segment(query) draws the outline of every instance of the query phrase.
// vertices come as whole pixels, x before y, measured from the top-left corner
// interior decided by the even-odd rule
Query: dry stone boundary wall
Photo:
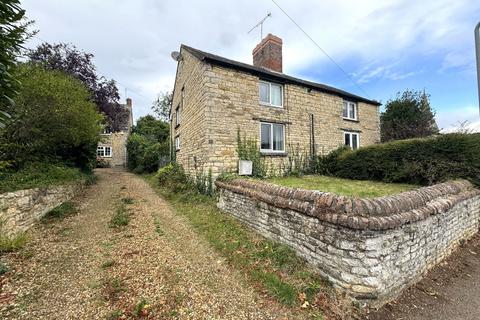
[[[26,231],[44,216],[48,212],[62,203],[71,199],[82,187],[83,183],[72,184],[22,190],[0,194],[0,232],[6,233],[9,237],[18,233]]]
[[[453,181],[389,196],[370,199],[362,199],[340,196],[325,192],[283,187],[256,181],[240,180],[227,181],[215,181],[219,194],[218,207],[266,237],[285,243],[312,264],[324,276],[364,305],[379,306],[397,296],[402,290],[420,279],[425,272],[450,254],[460,241],[469,238],[478,231],[480,222],[480,191],[466,181]]]

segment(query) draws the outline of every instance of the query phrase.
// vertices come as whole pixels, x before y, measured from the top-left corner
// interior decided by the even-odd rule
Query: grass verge
[[[322,309],[326,309],[322,302],[327,297],[333,301],[335,297],[335,292],[330,284],[319,276],[300,258],[289,248],[284,245],[267,240],[248,230],[234,219],[221,212],[216,206],[216,199],[202,195],[194,191],[184,190],[180,193],[175,193],[159,184],[154,174],[143,176],[157,192],[169,202],[176,213],[185,216],[200,235],[204,237],[229,263],[246,275],[250,282],[262,292],[267,294],[283,304],[302,310],[302,306],[314,319],[322,319]]]
[[[94,182],[94,178],[82,172],[78,169],[61,165],[57,165],[45,163],[32,163],[17,171],[11,170],[4,170],[0,171],[0,193],[10,192],[18,190],[49,186],[52,185],[58,185],[80,180],[83,179],[90,183]]]
[[[73,214],[77,212],[76,207],[74,203],[70,201],[67,201],[58,206],[51,210],[44,216],[42,220],[47,221],[49,221],[66,218],[65,217]]]
[[[379,197],[398,193],[418,188],[416,185],[393,183],[385,183],[376,181],[343,179],[335,177],[314,175],[306,175],[308,176],[296,177],[291,176],[287,177],[279,177],[267,179],[263,181],[284,186],[291,187],[314,190],[318,190],[326,192],[330,192],[341,195],[365,198]]]

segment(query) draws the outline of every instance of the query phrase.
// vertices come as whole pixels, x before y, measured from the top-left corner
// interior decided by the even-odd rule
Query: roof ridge
[[[207,60],[218,64],[224,66],[236,69],[239,69],[246,72],[257,74],[264,77],[276,79],[277,81],[295,83],[293,84],[301,85],[324,92],[337,95],[346,98],[379,106],[382,104],[375,100],[370,99],[324,84],[302,79],[285,74],[273,71],[265,68],[253,66],[253,65],[226,58],[221,56],[203,51],[181,43],[180,49],[184,48],[200,60]]]

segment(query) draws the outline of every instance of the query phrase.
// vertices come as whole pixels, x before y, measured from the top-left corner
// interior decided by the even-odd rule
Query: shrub
[[[463,178],[467,179],[480,186],[480,133],[474,134],[465,134],[453,133],[435,137],[404,140],[369,146],[354,151],[348,150],[339,150],[334,154],[327,156],[328,160],[321,159],[321,170],[328,170],[330,174],[345,178],[363,180],[376,180],[388,182],[399,182],[413,184],[428,185],[452,179]]]
[[[170,189],[174,192],[178,192],[186,189],[187,188],[191,187],[187,175],[186,175],[182,166],[173,162],[158,170],[157,177],[159,184],[162,186],[168,187]]]
[[[129,169],[136,173],[151,172],[158,170],[160,164],[169,154],[169,145],[168,140],[161,143],[150,139],[146,136],[136,133],[132,133],[129,137],[127,141],[128,165]]]
[[[25,64],[19,68],[18,76],[22,84],[15,100],[15,113],[7,127],[3,129],[0,135],[0,161],[12,161],[16,168],[21,167],[24,163],[32,160],[46,162],[61,162],[87,170],[92,170],[95,164],[96,148],[100,136],[102,116],[96,111],[96,106],[90,100],[90,93],[83,83],[59,71],[47,71],[39,67]]]
[[[261,154],[259,150],[257,140],[253,139],[247,139],[244,135],[243,140],[239,128],[237,131],[237,152],[239,160],[247,160],[252,161],[252,177],[262,178],[266,176],[268,171],[268,168],[265,162],[265,158]]]

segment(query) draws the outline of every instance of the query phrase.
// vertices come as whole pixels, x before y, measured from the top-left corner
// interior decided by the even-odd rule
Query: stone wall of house
[[[175,138],[180,137],[180,149],[176,151],[176,162],[182,164],[187,173],[194,174],[198,170],[204,170],[207,163],[208,133],[205,104],[207,89],[205,85],[205,71],[207,65],[201,62],[186,50],[181,51],[182,58],[177,69],[177,73],[175,87],[172,104],[172,111],[171,134],[173,146],[175,143]],[[180,124],[176,125],[175,121],[176,117],[176,113],[178,106],[180,109]],[[182,99],[182,88],[183,90],[183,102]]]
[[[112,157],[102,157],[102,159],[106,161],[109,165],[113,167],[117,166],[121,166],[125,167],[127,163],[127,158],[126,145],[129,134],[129,131],[122,131],[109,134],[102,134],[102,138],[98,145],[99,146],[110,146],[112,149]]]
[[[480,191],[465,181],[449,182],[385,197],[370,199],[356,199],[322,192],[281,187],[253,181],[236,180],[229,182],[216,182],[219,193],[218,207],[266,237],[285,243],[317,268],[319,272],[360,302],[372,306],[379,306],[398,295],[402,290],[418,280],[429,269],[448,256],[462,239],[467,239],[478,231],[480,223]]]
[[[205,85],[208,90],[208,98],[206,104],[207,131],[210,143],[207,147],[209,157],[208,162],[213,169],[214,176],[222,171],[234,171],[237,167],[237,130],[240,129],[242,136],[259,140],[260,130],[260,121],[285,123],[286,147],[287,154],[297,150],[301,153],[311,152],[311,114],[313,114],[314,140],[316,154],[326,154],[344,143],[343,131],[348,130],[360,132],[360,145],[364,146],[380,142],[379,127],[379,110],[377,106],[364,103],[358,103],[358,121],[344,120],[342,114],[344,98],[314,90],[308,90],[304,87],[290,84],[284,84],[284,106],[280,108],[263,105],[259,101],[258,77],[245,72],[238,71],[214,65],[210,65],[205,71]],[[286,156],[271,156],[266,156],[267,162],[275,169],[279,169],[281,164],[286,160]]]
[[[11,235],[28,230],[32,225],[38,221],[48,212],[59,205],[71,199],[82,187],[83,183],[74,183],[72,184],[22,190],[0,194],[0,232]]]

